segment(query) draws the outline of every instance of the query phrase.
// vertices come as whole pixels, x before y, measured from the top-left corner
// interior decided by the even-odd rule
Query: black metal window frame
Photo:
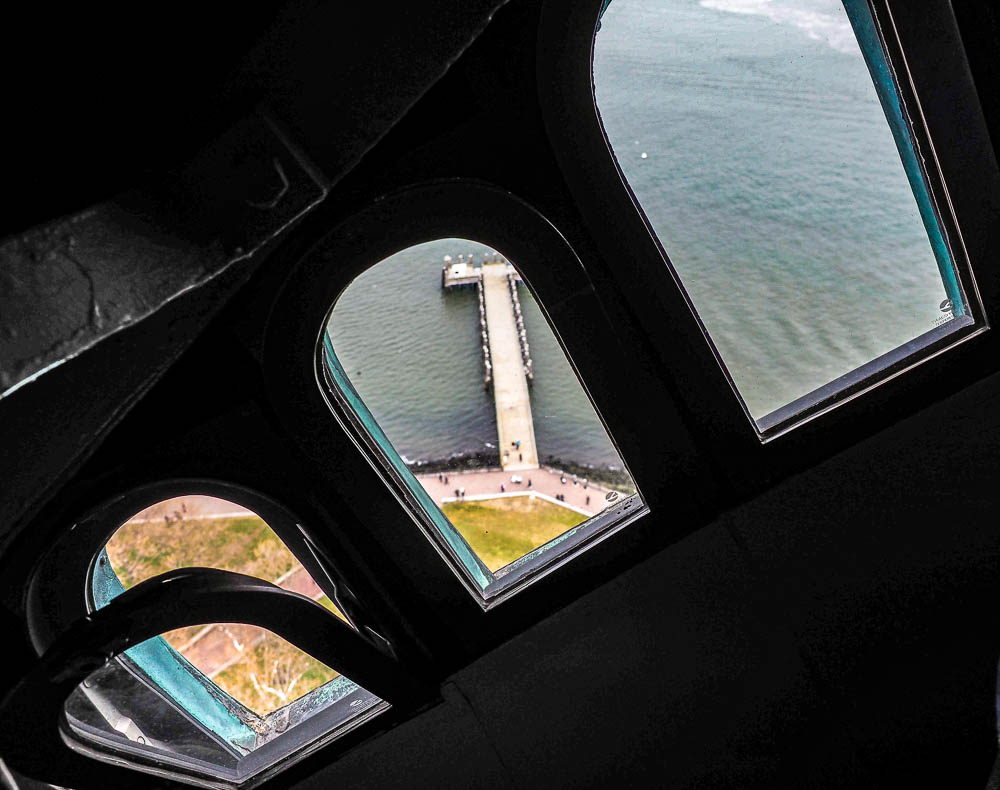
[[[594,288],[573,251],[555,227],[524,201],[491,185],[464,180],[417,184],[386,195],[328,228],[319,240],[299,250],[272,310],[264,353],[264,365],[273,404],[286,429],[314,460],[330,468],[341,496],[358,508],[359,521],[409,579],[420,580],[416,593],[456,632],[483,644],[482,612],[511,623],[522,620],[526,611],[543,609],[547,589],[594,570],[591,564],[605,559],[586,560],[597,544],[614,543],[620,534],[641,528],[645,513],[668,507],[681,514],[691,507],[667,501],[657,480],[677,478],[667,470],[685,466],[679,455],[693,451],[678,421],[673,423],[675,441],[651,453],[634,418],[645,408],[626,374],[630,352],[603,313]],[[513,584],[498,585],[495,596],[472,586],[434,527],[345,398],[324,376],[319,341],[329,314],[342,292],[358,275],[394,253],[420,243],[444,238],[462,238],[488,244],[515,262],[630,472],[642,496],[628,497],[580,529],[571,540],[518,566],[511,574]],[[652,378],[647,382],[668,399],[663,383]],[[518,612],[504,618],[503,610]]]
[[[872,5],[883,20],[889,12],[898,47],[885,47],[896,74],[908,74],[910,98],[919,109],[941,184],[931,185],[956,222],[973,277],[962,285],[977,288],[983,307],[970,334],[945,341],[947,353],[931,348],[922,359],[851,398],[765,441],[748,418],[683,291],[622,178],[601,127],[593,91],[590,61],[601,1],[548,0],[500,29],[531,36],[532,59],[510,75],[511,93],[523,89],[519,74],[530,73],[535,97],[519,94],[537,116],[544,140],[528,124],[518,142],[531,164],[563,181],[541,185],[523,172],[502,172],[462,151],[456,166],[431,144],[414,156],[389,136],[389,158],[373,165],[345,185],[345,197],[312,215],[298,241],[283,250],[282,294],[273,302],[263,358],[272,403],[287,431],[316,463],[325,463],[363,528],[408,582],[407,592],[433,615],[423,625],[449,634],[447,646],[426,630],[428,647],[443,668],[457,667],[552,612],[640,559],[702,526],[718,513],[935,401],[1000,368],[1000,338],[980,328],[996,324],[1000,276],[989,263],[999,246],[989,227],[990,206],[1000,206],[1000,183],[992,148],[949,4],[940,0],[919,11],[899,3]],[[315,379],[315,337],[326,311],[356,274],[398,250],[422,242],[451,236],[488,243],[518,263],[656,519],[641,519],[575,556],[482,617],[483,611],[423,534],[377,470],[379,463],[347,430],[328,431],[330,410]],[[588,340],[578,331],[588,316],[598,316],[604,330]],[[899,59],[916,52],[926,53],[916,67]],[[586,285],[579,294],[567,284],[577,280]]]
[[[321,564],[317,557],[318,551],[304,522],[274,498],[254,489],[227,481],[202,477],[151,480],[132,484],[126,482],[119,493],[88,508],[64,537],[54,543],[33,574],[27,594],[29,635],[36,650],[41,653],[75,621],[92,613],[97,608],[91,592],[91,581],[100,553],[121,526],[138,513],[162,501],[176,497],[196,494],[216,497],[244,507],[256,514],[266,523],[355,627],[372,635],[376,632],[350,590],[346,589],[336,566],[327,560]]]
[[[116,495],[89,508],[47,552],[32,573],[26,596],[28,634],[43,662],[4,704],[19,707],[30,699],[38,749],[30,759],[50,782],[69,777],[81,788],[134,787],[135,770],[197,786],[252,788],[266,781],[269,785],[294,781],[282,775],[290,769],[307,770],[320,751],[338,753],[436,699],[435,693],[396,663],[394,645],[374,623],[313,529],[276,499],[256,489],[223,480],[200,477],[127,482]],[[246,756],[232,776],[184,758],[173,759],[124,741],[109,742],[103,733],[69,726],[62,708],[67,693],[93,670],[113,660],[175,710],[186,710],[123,651],[160,632],[151,626],[158,620],[165,630],[189,625],[216,622],[244,622],[265,627],[312,655],[325,637],[333,651],[361,651],[350,661],[372,660],[374,686],[384,683],[401,695],[395,708],[384,700],[347,716],[350,700],[371,697],[362,688],[344,700],[295,726],[291,752],[284,754],[274,741]],[[167,498],[198,494],[218,497],[243,506],[261,517],[350,621],[354,631],[348,636],[336,615],[318,616],[311,606],[295,617],[295,607],[307,600],[259,580],[222,571],[181,568],[140,583],[121,597],[126,602],[139,588],[152,601],[138,608],[145,614],[139,618],[116,598],[99,609],[92,591],[92,580],[106,544],[131,516]],[[258,596],[229,595],[226,577],[262,587]],[[58,757],[65,746],[87,759]],[[212,596],[213,575],[223,579],[216,599]],[[289,705],[292,710],[310,698],[308,694]],[[185,576],[203,574],[206,584]],[[94,635],[93,623],[103,623]]]
[[[360,400],[349,381],[340,386],[334,379],[322,345],[334,301],[318,326],[319,335],[313,344],[316,349],[316,381],[334,417],[371,462],[387,486],[408,511],[417,525],[439,550],[464,586],[485,611],[492,608],[650,511],[640,493],[624,497],[575,528],[493,573],[484,568],[470,569],[423,504],[417,500],[414,489],[420,482],[404,479],[398,470],[401,463],[398,456],[390,458],[391,449],[380,446],[365,423],[374,417],[360,415],[343,387],[350,387],[352,396]],[[504,235],[498,223],[483,223],[480,218],[483,213],[522,213],[530,216],[538,227],[531,249],[524,251],[526,261],[511,257],[534,296],[544,317],[548,312],[547,304],[558,313],[571,298],[577,301],[581,315],[591,312],[591,318],[575,327],[573,332],[576,348],[595,348],[602,338],[611,339],[614,334],[597,313],[582,303],[593,298],[593,289],[584,272],[575,263],[574,253],[557,234],[540,230],[547,223],[531,209],[482,185],[454,185],[420,188],[381,201],[378,221],[393,225],[400,224],[386,214],[395,203],[396,211],[406,211],[413,201],[434,206],[435,219],[426,221],[425,228],[462,226],[476,232],[475,240],[499,241]],[[332,274],[309,266],[308,258],[318,257],[322,261],[343,256],[334,239],[329,247],[321,242],[310,251],[302,265],[312,270],[325,287],[314,281],[308,287],[315,292],[340,294],[356,275],[356,265],[332,266]],[[379,264],[367,255],[357,261],[367,268]],[[516,241],[508,237],[504,246],[493,245],[505,252]],[[472,575],[473,569],[487,577],[481,585]],[[367,213],[352,220],[353,224],[368,222]],[[546,294],[542,297],[531,284],[538,281]],[[310,310],[301,319],[311,323],[314,315]],[[563,266],[552,266],[551,261],[565,261]],[[461,210],[461,206],[475,207],[475,211]],[[452,540],[465,542],[456,532]],[[301,293],[291,297],[302,303]],[[560,280],[553,283],[552,273]]]
[[[267,316],[258,351],[268,403],[283,434],[308,458],[343,509],[336,525],[313,522],[321,565],[331,562],[329,548],[346,543],[355,549],[342,573],[358,588],[378,593],[363,600],[377,613],[377,630],[391,642],[407,669],[431,684],[691,531],[734,504],[1000,369],[1000,338],[984,331],[765,442],[748,419],[660,247],[621,177],[604,135],[594,99],[591,69],[592,45],[603,0],[546,0],[505,16],[502,9],[483,36],[502,25],[522,38],[510,47],[529,83],[512,73],[510,92],[539,125],[521,130],[526,165],[551,176],[543,188],[514,166],[490,179],[488,163],[452,164],[438,152],[374,172],[365,166],[279,244],[253,299]],[[442,237],[463,237],[487,242],[518,263],[656,518],[641,518],[563,563],[499,606],[484,612],[392,492],[372,459],[337,425],[315,376],[316,331],[342,288],[359,272],[406,246]],[[934,160],[939,201],[954,218],[983,307],[983,325],[997,326],[1000,301],[999,237],[990,222],[1000,211],[1000,177],[953,13],[947,0],[910,4],[897,0],[872,0],[872,9],[893,33],[885,48],[896,75],[904,75]],[[404,712],[396,709],[272,780],[278,786],[288,785]],[[40,594],[60,597],[66,581],[45,571],[34,575]],[[77,767],[103,787],[103,766]],[[109,533],[88,548],[90,562],[118,525],[108,522]],[[327,245],[326,258],[307,255],[320,243]],[[49,640],[67,623],[52,621]],[[585,324],[596,315],[601,333]],[[28,608],[32,624],[40,610]],[[66,612],[82,611],[78,600]]]
[[[812,401],[776,418],[761,431],[751,419],[654,232],[617,165],[602,127],[590,76],[596,24],[604,4],[599,0],[548,0],[543,9],[538,42],[539,57],[538,90],[547,132],[569,189],[587,221],[601,228],[593,234],[599,251],[583,265],[596,268],[617,285],[666,367],[686,373],[678,379],[678,399],[691,418],[692,430],[740,499],[884,427],[886,414],[903,415],[957,390],[996,369],[1000,340],[987,328],[997,325],[1000,281],[994,262],[1000,250],[989,223],[1000,202],[1000,183],[995,156],[950,3],[940,0],[915,5],[893,0],[871,0],[869,6],[882,34],[884,50],[924,158],[925,177],[949,241],[975,323],[932,341],[907,357],[897,349],[874,371],[866,366],[814,394]]]

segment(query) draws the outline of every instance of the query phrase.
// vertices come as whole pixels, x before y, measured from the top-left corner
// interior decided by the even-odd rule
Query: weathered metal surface
[[[155,174],[157,161],[191,161],[176,139],[177,117],[165,118],[159,135],[145,134],[153,169],[132,182],[156,184],[0,242],[0,447],[0,474],[8,495],[0,499],[0,545],[6,546],[95,450],[106,435],[191,344],[266,256],[245,260],[273,228],[290,227],[295,212],[320,185],[337,183],[451,66],[482,31],[503,0],[462,0],[405,12],[383,3],[345,5],[287,2],[258,47],[238,68],[227,93],[226,108],[259,107],[306,153],[301,158],[260,120],[216,145],[178,174]],[[127,159],[145,166],[138,143]],[[95,116],[93,137],[111,121]],[[108,160],[108,172],[121,174],[123,162]],[[92,187],[95,194],[119,181],[112,178]],[[410,46],[415,41],[432,41],[434,46]],[[38,216],[36,204],[25,216]]]
[[[238,125],[165,186],[155,190],[130,193],[69,218],[61,219],[7,240],[0,247],[0,397],[111,334],[148,316],[178,295],[214,277],[229,266],[244,260],[324,198],[326,186],[281,139],[281,135],[264,119],[250,119]]]

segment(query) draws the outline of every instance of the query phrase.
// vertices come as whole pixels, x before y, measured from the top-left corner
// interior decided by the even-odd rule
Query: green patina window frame
[[[968,305],[958,278],[955,262],[942,228],[942,222],[928,187],[927,178],[917,151],[917,143],[903,109],[903,101],[868,0],[841,0],[864,58],[892,134],[932,249],[947,296],[951,303],[954,318],[960,318],[968,314]],[[600,30],[602,17],[613,0],[603,0],[595,30]]]
[[[276,737],[285,730],[269,725],[280,722],[291,709],[309,710],[306,717],[298,726],[312,718],[313,712],[322,711],[359,692],[370,697],[360,708],[347,708],[336,720],[324,723],[322,732],[315,732],[309,740],[333,737],[385,709],[389,706],[342,674],[265,716],[256,713],[224,691],[169,644],[163,636],[157,636],[128,649],[118,659],[127,670],[136,670],[194,722],[215,737],[216,741],[235,758],[237,766],[236,775],[224,777],[239,784],[269,767],[251,758],[249,771],[244,775],[241,767],[262,746],[261,733],[270,733]],[[103,608],[127,590],[113,569],[106,548],[102,547],[93,565],[89,589],[93,608]],[[300,750],[298,746],[291,752],[276,759],[283,760]],[[219,778],[228,771],[218,766]]]
[[[946,297],[939,307],[948,318],[914,338],[759,417],[753,417],[705,327],[700,330],[712,346],[717,365],[725,371],[744,416],[753,426],[760,442],[766,444],[809,421],[982,332],[989,328],[976,287],[971,263],[966,256],[961,234],[929,139],[930,131],[923,123],[915,90],[897,47],[889,0],[840,0],[870,76],[921,219]],[[601,29],[601,20],[613,0],[600,0],[594,35]],[[602,142],[607,142],[602,126]]]
[[[217,687],[218,695],[211,692],[207,685],[212,682],[170,645],[163,636],[159,636],[128,649],[124,654],[137,667],[158,687],[200,724],[221,738],[228,744],[250,748],[255,740],[255,733],[248,723],[259,716]],[[112,567],[106,548],[102,548],[92,574],[91,591],[95,608],[103,608],[127,590]],[[246,715],[237,715],[237,710]]]
[[[968,314],[968,304],[959,280],[954,258],[942,228],[942,222],[928,186],[928,179],[917,151],[918,144],[905,114],[903,100],[868,0],[841,0],[872,78],[875,89],[892,134],[931,246],[947,296],[951,303],[953,316],[956,320]]]
[[[494,572],[489,570],[408,468],[389,440],[351,382],[336,354],[326,326],[329,322],[329,314],[320,338],[320,372],[327,385],[326,391],[338,400],[360,436],[355,436],[367,444],[410,497],[416,508],[410,510],[429,539],[451,558],[453,567],[482,607],[488,609],[505,600],[532,581],[583,549],[631,523],[650,511],[639,493],[621,499],[615,508],[597,514]],[[341,413],[330,403],[334,415]]]
[[[360,422],[360,427],[373,441],[383,459],[398,477],[400,481],[416,499],[418,505],[431,522],[434,529],[452,555],[461,565],[480,592],[484,593],[495,580],[494,575],[477,556],[471,547],[429,495],[400,457],[351,382],[335,353],[329,334],[324,329],[322,337],[323,368],[336,392],[344,399],[346,405]]]

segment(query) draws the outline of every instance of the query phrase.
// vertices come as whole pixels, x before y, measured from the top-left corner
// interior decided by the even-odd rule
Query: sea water
[[[753,414],[761,416],[931,329],[940,319],[944,289],[892,137],[846,15],[837,0],[614,0],[604,15],[595,43],[594,82],[603,123],[620,165]],[[442,292],[439,282],[443,256],[472,255],[477,264],[490,249],[470,241],[440,240],[402,251],[359,277],[341,297],[329,325],[334,347],[354,385],[404,459],[416,462],[497,449],[493,397],[484,389],[475,291]],[[535,374],[531,397],[539,457],[615,466],[621,462],[533,299],[520,289]]]
[[[492,393],[483,386],[484,372],[479,331],[478,300],[474,289],[443,292],[440,277],[444,256],[471,255],[478,266],[493,249],[469,240],[447,239],[418,245],[395,254],[359,276],[340,297],[328,326],[333,347],[349,378],[395,448],[407,462],[436,461],[458,455],[497,452],[496,414]],[[536,444],[540,461],[550,456],[575,463],[622,468],[618,455],[528,288],[519,286],[519,295],[535,374],[530,394]]]
[[[604,15],[595,43],[594,84],[603,123],[620,165],[754,417],[760,417],[932,329],[940,321],[945,289],[888,125],[848,19],[839,0],[613,0]]]

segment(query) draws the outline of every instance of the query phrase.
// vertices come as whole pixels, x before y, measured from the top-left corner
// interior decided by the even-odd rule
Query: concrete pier
[[[498,445],[503,469],[512,471],[537,469],[539,465],[534,432],[529,393],[519,333],[508,278],[508,265],[504,263],[489,263],[482,266],[481,273],[487,322],[498,435]]]

